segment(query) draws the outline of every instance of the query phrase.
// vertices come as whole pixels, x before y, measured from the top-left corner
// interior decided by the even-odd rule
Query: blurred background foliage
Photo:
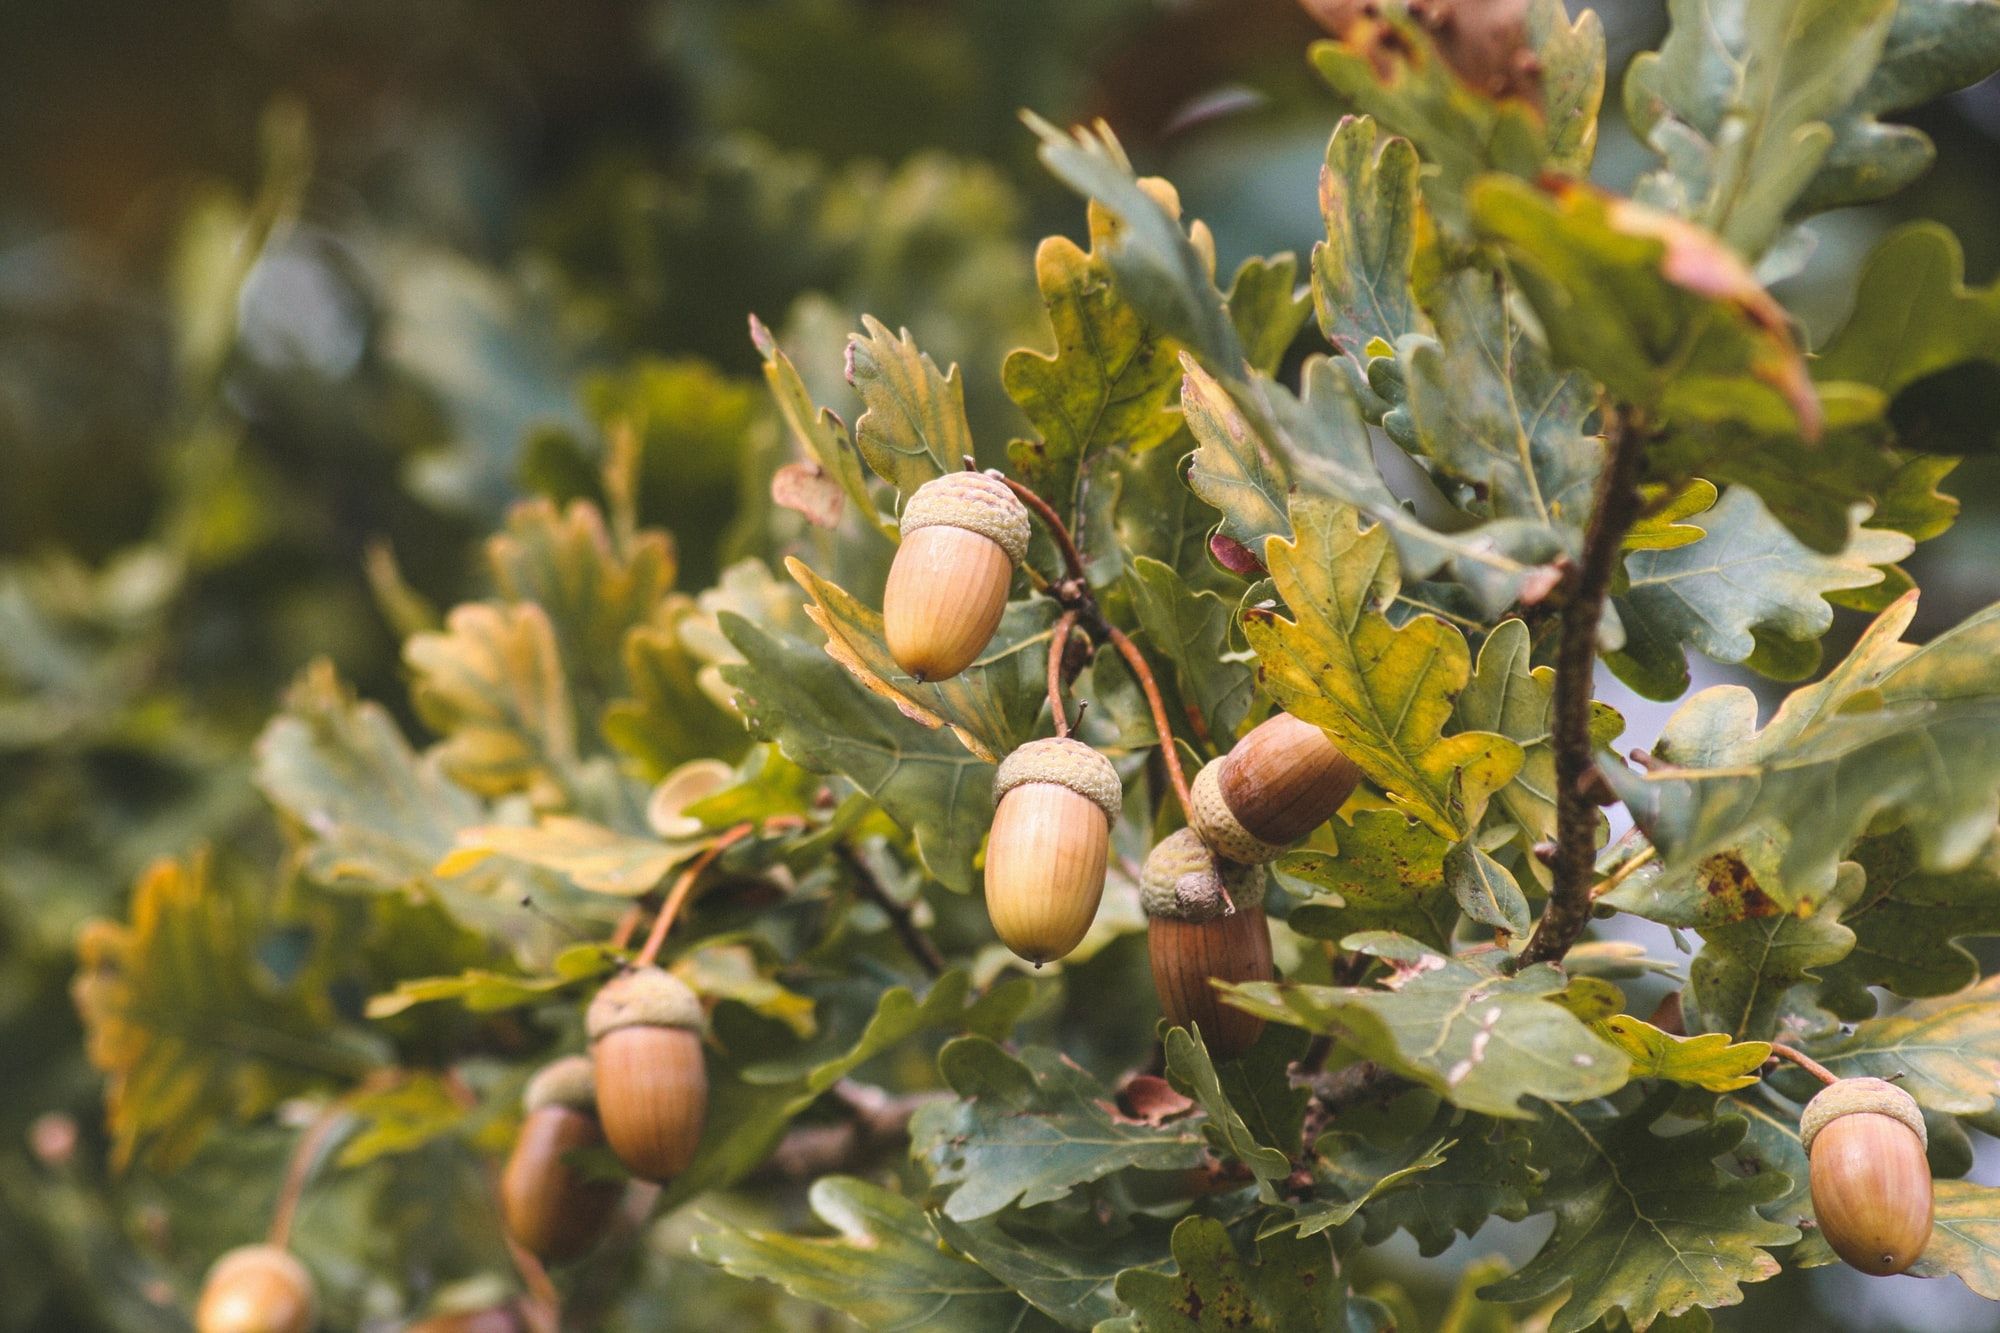
[[[679,587],[697,591],[769,527],[768,475],[785,450],[744,321],[754,311],[779,332],[819,402],[849,403],[837,352],[861,311],[910,328],[931,355],[964,364],[974,436],[996,453],[1022,428],[992,369],[1012,347],[1041,341],[1030,257],[1036,236],[1082,230],[1073,198],[1036,166],[1021,107],[1059,122],[1105,116],[1144,170],[1168,176],[1217,235],[1225,273],[1246,253],[1307,249],[1319,225],[1309,184],[1337,110],[1301,59],[1315,28],[1289,0],[598,0],[559,6],[508,0],[181,0],[26,0],[0,8],[0,690],[0,1329],[171,1327],[158,1303],[189,1276],[152,1268],[164,1231],[267,1206],[220,1193],[247,1158],[280,1170],[287,1132],[239,1133],[214,1150],[237,1163],[132,1192],[108,1172],[97,1090],[68,994],[79,924],[122,905],[147,862],[206,841],[217,875],[277,862],[279,838],[249,779],[250,745],[290,677],[322,655],[363,695],[403,709],[399,638],[483,586],[478,542],[523,495],[596,496],[605,449],[620,430],[643,437],[638,516],[676,534]],[[1888,205],[1818,218],[1814,259],[1778,292],[1816,336],[1837,325],[1854,268],[1874,237],[1905,216],[1934,216],[1959,232],[1973,282],[2000,270],[2000,92],[1987,85],[1916,114],[1940,150],[1934,172]],[[680,1215],[644,1250],[624,1325],[695,1328],[823,1328],[827,1317],[683,1259],[693,1217]],[[1924,627],[1950,624],[1989,598],[2000,536],[1991,465],[1981,458],[1953,478],[1968,515],[1919,557]],[[1887,1328],[1897,1316],[1829,1276],[1761,1285],[1737,1317],[1810,1301],[1813,1327]],[[1664,29],[1657,4],[1602,3],[1615,71]],[[1116,995],[1137,954],[1077,972],[1076,1012]],[[1599,174],[1627,185],[1644,157],[1608,120]],[[1953,430],[1992,434],[1991,384],[1973,378]],[[1416,1299],[1445,1300],[1455,1275],[1434,1263],[1414,1278]],[[435,1244],[492,1247],[490,1229],[441,1226]],[[203,1259],[222,1243],[180,1234],[177,1248]],[[369,1191],[364,1171],[329,1191]],[[402,1201],[449,1213],[450,1197]]]

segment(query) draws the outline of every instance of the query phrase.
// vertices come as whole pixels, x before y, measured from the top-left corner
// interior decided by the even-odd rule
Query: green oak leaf
[[[1776,237],[1789,210],[1813,180],[1836,140],[1830,122],[1860,96],[1880,56],[1897,0],[1670,0],[1671,27],[1659,51],[1636,56],[1626,76],[1625,103],[1632,125],[1666,160],[1666,169],[1640,183],[1641,196],[1701,222],[1746,256],[1760,256]]]
[[[1231,321],[1244,345],[1247,365],[1252,371],[1275,376],[1298,333],[1312,313],[1312,298],[1298,283],[1298,265],[1295,256],[1287,253],[1266,258],[1252,257],[1243,261],[1233,279],[1226,300]]]
[[[71,991],[85,1030],[87,1058],[106,1078],[106,1114],[113,1166],[121,1170],[140,1159],[155,1171],[169,1172],[184,1164],[218,1124],[264,1114],[285,1098],[365,1075],[377,1062],[377,1053],[336,1028],[330,1000],[302,983],[280,987],[257,960],[262,923],[247,897],[216,878],[206,851],[183,861],[158,860],[141,876],[132,897],[128,923],[100,919],[86,923],[78,939],[78,969]]]
[[[1271,1236],[1258,1241],[1256,1259],[1246,1259],[1233,1247],[1226,1227],[1211,1218],[1188,1217],[1174,1228],[1171,1251],[1178,1271],[1170,1274],[1141,1269],[1121,1274],[1116,1285],[1117,1297],[1131,1309],[1130,1316],[1098,1325],[1099,1333],[1346,1333],[1351,1328],[1347,1286],[1340,1276],[1330,1237]]]
[[[1419,157],[1408,139],[1380,134],[1370,117],[1343,116],[1329,142],[1319,178],[1319,204],[1325,227],[1325,240],[1315,245],[1311,261],[1311,288],[1315,313],[1325,338],[1344,354],[1365,368],[1369,344],[1379,341],[1392,347],[1406,334],[1424,330],[1411,286],[1411,273],[1419,225]]]
[[[1910,1273],[1923,1278],[1954,1274],[1976,1293],[1990,1300],[2000,1300],[2000,1189],[1961,1180],[1940,1180],[1933,1183],[1933,1229],[1930,1241]]]
[[[454,850],[439,862],[435,872],[444,877],[457,877],[496,856],[518,861],[557,873],[581,890],[634,899],[653,891],[674,868],[699,853],[707,840],[701,837],[671,840],[624,833],[593,821],[567,816],[544,816],[532,825],[482,824],[461,830]]]
[[[623,654],[627,693],[604,709],[600,725],[607,741],[626,756],[637,761],[647,778],[658,779],[692,759],[719,759],[732,763],[749,747],[742,723],[703,687],[703,662],[683,636],[701,617],[696,604],[678,596],[655,610],[652,621],[631,630],[624,639]]]
[[[1532,179],[1546,171],[1575,175],[1587,168],[1594,149],[1597,110],[1603,91],[1605,54],[1600,20],[1587,9],[1572,23],[1559,0],[1532,0],[1525,7],[1522,57],[1535,62],[1541,103],[1524,96],[1491,97],[1462,79],[1441,56],[1428,31],[1397,7],[1348,26],[1343,40],[1316,42],[1310,53],[1314,66],[1343,102],[1414,142],[1429,169],[1423,179],[1434,211],[1447,220],[1461,219],[1465,188],[1478,173],[1498,169]]]
[[[854,440],[867,465],[905,500],[921,485],[946,472],[958,470],[974,449],[963,401],[963,385],[956,365],[941,374],[929,356],[919,351],[907,330],[894,333],[873,317],[864,317],[864,334],[850,335],[847,376],[866,407],[855,423]]]
[[[1293,929],[1312,937],[1337,941],[1349,935],[1380,931],[1404,935],[1434,949],[1447,950],[1459,916],[1456,899],[1444,878],[1443,859],[1452,844],[1425,823],[1393,810],[1356,810],[1350,825],[1338,829],[1338,851],[1311,850],[1288,853],[1274,867],[1283,875],[1305,881],[1318,891],[1314,898],[1294,906],[1288,920]]]
[[[1537,1255],[1512,1275],[1481,1290],[1483,1298],[1511,1302],[1544,1299],[1566,1289],[1569,1297],[1550,1319],[1550,1333],[1579,1333],[1614,1311],[1622,1311],[1636,1328],[1698,1306],[1733,1305],[1742,1299],[1741,1284],[1769,1279],[1780,1267],[1767,1250],[1799,1239],[1796,1228],[1764,1219],[1756,1210],[1786,1189],[1786,1178],[1778,1173],[1741,1178],[1719,1171],[1712,1161],[1741,1141],[1746,1127],[1739,1117],[1722,1117],[1685,1133],[1663,1138],[1654,1127],[1676,1095],[1667,1089],[1623,1117],[1603,1106],[1574,1108],[1551,1104],[1533,1136],[1533,1163],[1547,1174],[1538,1205],[1555,1214],[1556,1228]]]
[[[1051,1209],[1010,1210],[971,1222],[960,1222],[936,1212],[928,1219],[942,1240],[1019,1293],[1026,1301],[1068,1329],[1088,1330],[1124,1311],[1113,1289],[1119,1274],[1132,1270],[1164,1271],[1171,1263],[1168,1227],[1149,1218],[1120,1219],[1109,1226],[1093,1211],[1058,1218],[1045,1216]]]
[[[970,892],[975,882],[973,861],[990,821],[993,766],[967,751],[953,735],[914,723],[890,703],[874,695],[820,649],[788,636],[771,636],[730,611],[719,617],[723,634],[744,660],[722,667],[723,679],[736,690],[739,708],[756,735],[775,742],[788,759],[812,771],[845,775],[914,838],[926,871],[955,892]]]
[[[1406,374],[1408,412],[1418,448],[1439,474],[1468,488],[1472,496],[1462,506],[1483,517],[1516,520],[1551,530],[1565,547],[1576,548],[1589,515],[1603,452],[1600,441],[1584,433],[1584,423],[1596,407],[1596,388],[1581,373],[1557,370],[1511,306],[1497,276],[1467,268],[1429,286],[1422,299],[1437,336],[1409,335],[1397,346]]]
[[[560,650],[548,615],[535,603],[518,603],[507,606],[471,603],[456,607],[447,617],[445,632],[416,635],[406,642],[403,656],[413,674],[412,701],[419,716],[445,739],[435,752],[444,771],[462,785],[486,797],[525,792],[539,803],[562,804],[577,781],[579,762],[577,721]]]
[[[1469,201],[1476,232],[1505,253],[1512,277],[1533,306],[1558,363],[1581,368],[1618,397],[1668,422],[1732,423],[1776,433],[1795,428],[1810,441],[1820,437],[1823,415],[1786,315],[1745,264],[1714,235],[1671,216],[1583,185],[1556,182],[1546,191],[1509,177],[1489,176],[1474,184]]]
[[[1391,1169],[1399,1170],[1434,1157],[1411,1188],[1379,1192],[1365,1199],[1360,1212],[1365,1243],[1376,1246],[1399,1230],[1409,1232],[1425,1258],[1444,1252],[1461,1236],[1474,1236],[1492,1216],[1516,1221],[1526,1216],[1540,1176],[1529,1164],[1530,1136],[1517,1122],[1476,1115],[1444,1105],[1413,1133],[1393,1147],[1381,1148],[1355,1135],[1332,1130],[1315,1145],[1323,1160],[1318,1173],[1320,1180],[1339,1183],[1344,1195],[1352,1198]]]
[[[1246,634],[1263,667],[1265,686],[1287,710],[1328,730],[1362,771],[1403,808],[1455,842],[1475,828],[1489,796],[1513,778],[1523,762],[1520,745],[1500,735],[1469,731],[1443,736],[1455,696],[1470,680],[1469,652],[1459,630],[1431,616],[1417,616],[1397,628],[1383,615],[1381,590],[1392,585],[1394,562],[1384,528],[1359,528],[1354,510],[1325,501],[1301,500],[1292,509],[1295,540],[1270,539],[1265,562],[1293,619],[1260,609],[1245,615]]]
[[[737,1277],[774,1282],[800,1298],[846,1313],[869,1329],[922,1328],[951,1333],[1023,1333],[1027,1330],[1060,1327],[1032,1308],[1007,1284],[941,1243],[918,1204],[879,1186],[847,1176],[828,1176],[813,1183],[807,1199],[815,1215],[839,1234],[827,1239],[746,1230],[714,1219],[694,1240],[695,1255]]]
[[[764,374],[773,398],[795,439],[805,447],[823,472],[836,480],[845,496],[877,531],[894,541],[898,532],[896,521],[880,512],[869,489],[860,452],[847,428],[830,409],[817,408],[801,376],[765,326],[752,315],[750,325],[753,342],[764,359]]]
[[[992,764],[1030,738],[1046,697],[1046,667],[1050,627],[1056,613],[1053,603],[1043,598],[1009,606],[991,642],[971,667],[941,682],[917,682],[897,665],[885,642],[882,615],[795,558],[787,558],[786,569],[812,599],[804,613],[827,635],[826,653],[849,670],[863,687],[893,703],[906,717],[932,728],[946,726],[979,758]]]
[[[1626,558],[1624,588],[1613,600],[1623,637],[1605,656],[1618,677],[1646,697],[1673,700],[1685,692],[1689,680],[1684,649],[1691,646],[1717,662],[1761,666],[1759,645],[1772,638],[1812,645],[1810,665],[1817,665],[1817,642],[1833,624],[1832,594],[1882,583],[1881,568],[1908,556],[1916,544],[1904,534],[1856,527],[1845,550],[1832,557],[1810,550],[1768,512],[1757,492],[1745,487],[1731,487],[1716,506],[1698,520],[1708,534],[1694,543],[1672,549],[1631,552]]]
[[[1022,1208],[1062,1198],[1076,1187],[1126,1168],[1170,1170],[1196,1166],[1205,1154],[1197,1124],[1179,1120],[1158,1125],[1127,1119],[1118,1113],[1107,1090],[1091,1075],[1045,1047],[1030,1046],[1017,1059],[985,1037],[964,1037],[947,1044],[939,1054],[939,1069],[959,1098],[924,1105],[911,1122],[912,1152],[945,1194],[944,1215],[960,1222],[986,1217],[1018,1201]]]
[[[1797,1226],[1808,1238],[1788,1255],[1788,1262],[1796,1267],[1832,1261],[1832,1253],[1816,1236],[1810,1190],[1809,1163],[1798,1132],[1802,1106],[1781,1098],[1766,1082],[1759,1082],[1718,1101],[1718,1109],[1743,1118],[1748,1126],[1744,1137],[1729,1154],[1741,1170],[1787,1181],[1786,1188],[1758,1206],[1761,1214],[1771,1221]]]
[[[1813,369],[1820,380],[1860,382],[1892,395],[1923,378],[1968,361],[2000,359],[2000,282],[1978,290],[1965,287],[1963,251],[1955,235],[1935,222],[1915,222],[1891,231],[1870,254],[1858,279],[1853,314],[1822,350]]]
[[[1867,1076],[1893,1078],[1925,1108],[1950,1115],[1979,1115],[1991,1112],[2000,1101],[2000,1004],[2000,975],[1953,994],[1917,1001],[1893,1014],[1860,1022],[1850,1031],[1809,1043],[1810,1053],[1841,1077]]]
[[[1256,554],[1267,538],[1292,534],[1287,508],[1291,482],[1282,457],[1265,441],[1259,439],[1227,386],[1206,372],[1195,359],[1183,355],[1182,409],[1186,422],[1198,443],[1188,474],[1188,484],[1195,494],[1222,514],[1221,531]]]
[[[1292,1172],[1291,1153],[1296,1152],[1308,1091],[1291,1086],[1285,1069],[1303,1048],[1295,1041],[1260,1042],[1243,1060],[1261,1066],[1247,1075],[1233,1068],[1228,1077],[1218,1071],[1197,1029],[1177,1027],[1168,1029],[1163,1042],[1167,1076],[1177,1089],[1196,1100],[1208,1117],[1205,1133],[1215,1150],[1244,1164],[1260,1182],[1282,1180]],[[1235,1104],[1240,1096],[1249,1108],[1247,1115]],[[1274,1191],[1261,1191],[1268,1200],[1275,1201]]]
[[[1376,934],[1348,937],[1346,947],[1384,959],[1393,970],[1384,988],[1246,982],[1222,988],[1232,1004],[1270,1020],[1335,1037],[1343,1046],[1429,1088],[1464,1109],[1504,1118],[1532,1118],[1526,1099],[1540,1097],[1572,1101],[1607,1095],[1627,1082],[1628,1059],[1553,1000],[1568,984],[1558,970],[1541,964],[1509,977],[1496,972],[1502,954],[1449,957],[1400,936]]]
[[[1176,340],[1220,373],[1240,374],[1247,363],[1246,352],[1222,293],[1216,287],[1213,241],[1201,223],[1183,229],[1177,197],[1170,188],[1138,180],[1114,134],[1104,123],[1066,133],[1031,114],[1023,117],[1042,142],[1038,153],[1045,166],[1063,183],[1103,207],[1121,225],[1108,238],[1103,251],[1123,297],[1149,326]]]
[[[488,968],[473,968],[451,975],[411,978],[399,982],[393,990],[369,998],[366,1015],[376,1020],[391,1017],[421,1003],[456,1001],[473,1013],[496,1012],[544,1003],[565,991],[613,971],[620,962],[619,955],[598,944],[574,944],[556,955],[545,974],[502,973]]]
[[[1089,210],[1090,251],[1059,235],[1045,239],[1036,251],[1035,270],[1056,348],[1053,355],[1025,348],[1010,353],[1001,371],[1004,387],[1037,431],[1038,438],[1012,444],[1009,457],[1019,475],[1076,527],[1081,519],[1082,491],[1093,452],[1112,449],[1138,454],[1164,444],[1180,429],[1173,410],[1179,387],[1178,345],[1144,322],[1118,289],[1105,254],[1119,244],[1120,223],[1110,211],[1093,204]]]
[[[534,604],[548,615],[577,718],[593,724],[611,703],[630,692],[625,672],[625,641],[629,632],[651,623],[672,591],[678,567],[670,538],[659,530],[643,531],[614,540],[595,504],[575,500],[560,512],[549,500],[535,500],[514,507],[504,530],[487,541],[486,555],[497,589],[509,602]]]
[[[1631,1015],[1615,1014],[1596,1022],[1594,1029],[1631,1057],[1633,1078],[1661,1078],[1715,1092],[1725,1092],[1751,1086],[1759,1081],[1758,1071],[1770,1055],[1769,1043],[1761,1041],[1734,1043],[1722,1032],[1677,1037]]]
[[[1956,941],[1971,936],[2000,934],[2000,845],[1992,844],[1971,863],[1954,873],[1925,873],[1921,868],[1911,839],[1903,830],[1864,837],[1848,854],[1865,872],[1866,884],[1858,900],[1843,914],[1843,923],[1855,933],[1855,945],[1845,958],[1821,971],[1824,1004],[1848,1015],[1872,1014],[1875,1002],[1862,992],[1877,985],[1909,999],[1953,993],[1979,979],[1979,963]],[[1846,1003],[1833,1003],[1835,993],[1846,997]]]
[[[1532,923],[1525,895],[1511,872],[1470,839],[1456,845],[1447,852],[1442,867],[1446,885],[1465,914],[1473,923],[1525,937]]]
[[[1949,0],[1898,0],[1881,55],[1859,94],[1831,122],[1834,140],[1798,207],[1805,212],[1881,199],[1907,186],[1925,172],[1935,153],[1923,132],[1906,125],[1880,123],[1875,116],[1910,109],[1952,90],[1972,86],[2000,66],[2000,15],[1991,4]]]
[[[1689,1027],[1726,1034],[1739,1042],[1770,1037],[1785,991],[1848,954],[1855,938],[1841,918],[1862,887],[1862,875],[1850,862],[1842,866],[1831,889],[1821,901],[1803,900],[1791,911],[1778,910],[1766,900],[1767,910],[1743,920],[1702,929],[1704,946],[1691,965],[1683,1002]]]
[[[1846,659],[1820,681],[1792,692],[1762,729],[1757,729],[1758,701],[1742,687],[1718,686],[1694,695],[1670,718],[1653,753],[1664,764],[1641,775],[1612,765],[1612,782],[1674,875],[1758,836],[1787,835],[1777,878],[1794,894],[1828,884],[1842,852],[1879,816],[1899,813],[1914,838],[1923,867],[1941,872],[1963,867],[1991,841],[2000,792],[2000,606],[1988,608],[1917,648],[1900,642],[1917,606],[1911,592],[1875,620]]]
[[[1229,641],[1236,607],[1211,591],[1194,591],[1170,565],[1139,555],[1132,560],[1130,584],[1133,608],[1149,645],[1172,666],[1173,681],[1185,705],[1199,712],[1208,733],[1225,746],[1243,724],[1255,695],[1254,671]]]
[[[717,1040],[732,1052],[737,1046],[760,1063],[723,1065],[711,1060],[711,1103],[695,1162],[664,1191],[661,1207],[668,1209],[740,1179],[765,1161],[793,1120],[860,1066],[925,1032],[1001,1033],[1010,1029],[1029,999],[1027,982],[1008,983],[975,997],[964,970],[952,970],[932,984],[920,999],[909,987],[897,986],[881,993],[859,1028],[825,1031],[818,1041],[771,1061],[767,1024],[734,1041],[724,1021],[728,1008],[715,1014]],[[823,1017],[838,1017],[822,1005]]]

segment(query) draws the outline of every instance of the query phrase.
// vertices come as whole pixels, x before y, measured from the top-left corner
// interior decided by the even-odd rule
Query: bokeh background
[[[969,409],[982,440],[1020,430],[995,373],[1005,350],[1041,338],[1029,256],[1039,235],[1082,230],[1078,203],[1039,170],[1017,112],[1109,120],[1143,169],[1170,177],[1217,234],[1225,272],[1243,255],[1312,245],[1316,164],[1339,108],[1308,74],[1302,51],[1317,30],[1285,0],[181,0],[18,0],[0,7],[0,1329],[165,1328],[135,1254],[170,1218],[103,1177],[96,1095],[66,991],[77,925],[119,906],[144,862],[205,838],[245,858],[275,854],[276,836],[247,779],[248,746],[289,676],[324,654],[367,695],[398,703],[397,614],[476,592],[475,540],[525,490],[587,494],[608,419],[636,420],[649,435],[642,514],[678,534],[683,586],[701,588],[729,558],[737,525],[758,520],[782,438],[765,404],[745,315],[776,327],[823,401],[838,401],[841,339],[863,311],[912,328],[927,351],[967,365]],[[2000,91],[1989,84],[1916,113],[1940,151],[1935,171],[1891,204],[1818,218],[1813,261],[1778,290],[1816,340],[1838,326],[1855,267],[1876,235],[1909,215],[1941,218],[1962,236],[1974,281],[2000,270]],[[2000,1317],[1953,1283],[1875,1282],[1825,1270],[1756,1287],[1723,1328],[2000,1329]],[[2000,595],[2000,500],[1991,463],[1975,458],[1946,485],[1968,502],[1965,519],[1911,562],[1927,592],[1918,629],[1937,629]],[[679,1280],[675,1328],[835,1326],[767,1293],[746,1307],[663,1256],[658,1281]],[[1489,1228],[1437,1262],[1391,1247],[1367,1263],[1433,1300],[1479,1255],[1531,1253],[1546,1222]],[[1665,29],[1658,4],[1601,3],[1615,71]],[[1649,160],[1619,122],[1613,97],[1597,168],[1608,184],[1627,184]],[[1993,384],[1972,373],[1951,429],[1991,444]],[[1627,698],[1631,743],[1649,741],[1665,711]]]

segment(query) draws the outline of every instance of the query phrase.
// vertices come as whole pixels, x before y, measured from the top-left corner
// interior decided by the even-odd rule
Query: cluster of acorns
[[[1261,1021],[1221,1003],[1211,983],[1271,978],[1271,940],[1262,911],[1266,864],[1332,816],[1352,791],[1360,774],[1321,729],[1280,712],[1250,732],[1228,754],[1203,769],[1192,786],[1192,825],[1157,844],[1141,872],[1152,966],[1162,1009],[1174,1024],[1198,1023],[1213,1053],[1225,1057],[1242,1052],[1261,1031]],[[995,932],[1015,953],[1037,964],[1065,956],[1082,939],[1096,914],[1106,873],[1111,831],[1122,810],[1122,783],[1108,759],[1080,741],[1061,737],[1029,742],[1005,757],[995,778],[996,809],[986,851],[985,898]],[[985,474],[964,471],[939,477],[915,491],[902,516],[903,538],[884,591],[884,634],[897,664],[919,681],[948,679],[976,661],[1004,613],[1011,578],[1029,544],[1030,514],[1003,481]]]
[[[579,1257],[596,1245],[624,1194],[624,1180],[592,1173],[581,1155],[606,1144],[632,1176],[664,1183],[689,1168],[706,1124],[708,1083],[701,1041],[704,1019],[700,999],[683,981],[659,967],[643,966],[622,973],[600,988],[585,1017],[592,1054],[563,1057],[544,1067],[528,1083],[524,1096],[525,1116],[499,1182],[503,1221],[513,1241],[546,1263],[562,1263]],[[199,1333],[303,1333],[314,1326],[316,1299],[309,1274],[296,1258],[281,1247],[260,1243],[226,1253],[209,1271],[195,1319]]]

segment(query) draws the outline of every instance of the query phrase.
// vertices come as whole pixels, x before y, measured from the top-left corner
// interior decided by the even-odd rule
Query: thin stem
[[[1070,727],[1061,696],[1063,663],[1072,629],[1078,616],[1074,609],[1067,609],[1060,615],[1053,629],[1048,655],[1047,694],[1058,737],[1069,737]]]
[[[1105,633],[1137,679],[1147,699],[1160,744],[1160,752],[1185,819],[1192,824],[1190,792],[1181,764],[1164,700],[1155,677],[1134,643],[1121,630],[1107,622],[1103,626]]]
[[[340,1122],[346,1098],[342,1096],[324,1106],[295,1145],[288,1161],[286,1173],[267,1232],[267,1244],[279,1249],[286,1249],[303,1192],[327,1139]]]
[[[738,825],[721,834],[691,862],[676,881],[654,922],[652,929],[644,945],[634,961],[636,967],[645,967],[654,963],[675,919],[700,877],[727,848],[752,832],[755,826],[748,822]]]
[[[1082,582],[1085,578],[1085,568],[1082,556],[1067,526],[1054,508],[1031,488],[1011,478],[997,476],[1018,498],[1039,516],[1049,531],[1063,559],[1068,577]]]
[[[635,903],[621,917],[609,942],[609,948],[614,951],[621,951],[628,947],[640,924],[644,918],[644,908]]]
[[[1657,849],[1649,846],[1647,850],[1634,856],[1591,888],[1589,895],[1592,902],[1614,890],[1635,872],[1653,862],[1657,856]]]
[[[1802,1052],[1788,1045],[1774,1041],[1769,1043],[1772,1054],[1793,1063],[1818,1079],[1825,1084],[1830,1085],[1840,1081],[1838,1077],[1824,1066]]]
[[[1562,611],[1555,665],[1552,742],[1556,766],[1557,835],[1552,888],[1541,918],[1519,957],[1522,965],[1559,961],[1584,931],[1592,912],[1591,888],[1596,853],[1597,807],[1591,787],[1602,784],[1590,738],[1591,700],[1599,629],[1611,584],[1619,565],[1624,540],[1642,505],[1638,488],[1644,459],[1642,425],[1637,409],[1620,403],[1607,414],[1606,431],[1609,450],[1583,546]]]
[[[947,961],[937,945],[915,920],[910,908],[892,898],[855,849],[844,841],[836,844],[835,851],[854,879],[857,893],[885,914],[906,949],[930,977],[937,978],[947,970]]]

